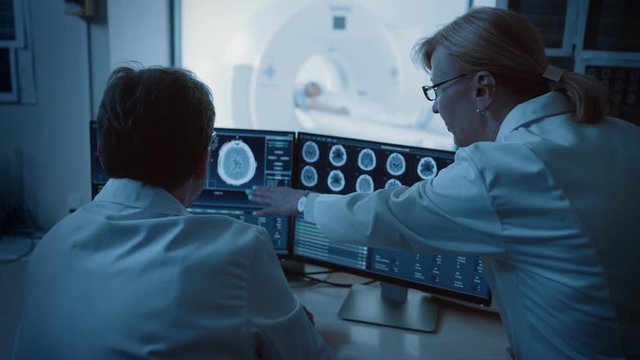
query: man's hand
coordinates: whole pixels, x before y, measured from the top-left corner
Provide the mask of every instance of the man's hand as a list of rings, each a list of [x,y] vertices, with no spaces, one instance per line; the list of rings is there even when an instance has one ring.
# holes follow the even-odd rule
[[[261,216],[286,216],[295,215],[297,212],[297,208],[298,200],[309,191],[299,190],[286,187],[260,186],[246,191],[249,200],[265,206],[262,210],[256,212],[256,215]]]

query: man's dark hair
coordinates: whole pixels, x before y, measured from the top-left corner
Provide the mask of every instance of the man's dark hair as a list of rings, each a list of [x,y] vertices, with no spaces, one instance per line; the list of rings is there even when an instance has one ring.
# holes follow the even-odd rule
[[[138,70],[127,67],[120,67],[111,73],[98,113],[98,144],[100,151],[100,159],[107,175],[116,178],[130,178],[169,190],[174,189],[185,183],[195,171],[204,153],[210,144],[215,111],[210,90],[189,71],[175,68],[156,67]]]

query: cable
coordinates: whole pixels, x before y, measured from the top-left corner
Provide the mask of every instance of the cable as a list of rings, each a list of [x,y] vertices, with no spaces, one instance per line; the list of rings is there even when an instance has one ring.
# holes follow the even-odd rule
[[[332,274],[336,272],[335,270],[326,270],[322,271],[304,272],[297,275],[305,276],[308,275],[325,274]]]
[[[302,275],[302,277],[311,281],[318,283],[326,284],[331,286],[338,287],[350,288],[354,285],[368,285],[377,282],[377,280],[371,280],[360,283],[339,283],[328,281],[326,280],[331,276],[328,276],[324,279],[318,279],[310,276],[304,275]]]

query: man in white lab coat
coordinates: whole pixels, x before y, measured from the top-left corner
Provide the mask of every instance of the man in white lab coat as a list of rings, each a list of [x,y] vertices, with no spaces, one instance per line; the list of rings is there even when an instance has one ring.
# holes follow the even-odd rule
[[[45,236],[32,255],[27,278],[24,312],[14,354],[15,359],[106,359],[129,358],[167,359],[271,359],[332,358],[331,351],[309,320],[302,305],[290,290],[266,232],[262,229],[224,216],[192,216],[185,209],[203,191],[215,113],[209,89],[187,71],[169,68],[132,69],[119,67],[111,76],[100,107],[98,118],[99,155],[105,171],[111,178],[95,199],[61,221]]]

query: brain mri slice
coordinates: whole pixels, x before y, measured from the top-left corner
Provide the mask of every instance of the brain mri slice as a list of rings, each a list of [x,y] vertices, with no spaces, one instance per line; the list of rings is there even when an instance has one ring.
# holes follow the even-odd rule
[[[332,170],[329,174],[327,181],[327,183],[329,187],[332,191],[337,192],[341,191],[345,186],[345,179],[343,173],[339,170]]]
[[[312,187],[316,185],[317,183],[318,177],[317,172],[313,166],[307,165],[302,169],[301,174],[301,179],[302,184],[308,187]]]
[[[401,186],[402,184],[399,180],[392,178],[385,183],[385,189],[390,188]]]
[[[318,160],[319,156],[319,150],[318,146],[315,142],[311,141],[307,141],[303,146],[302,153],[303,158],[306,162],[311,163],[312,163]]]
[[[358,165],[362,170],[369,171],[375,168],[376,164],[376,160],[375,153],[370,149],[366,148],[362,150],[361,150],[358,156]]]
[[[436,176],[437,170],[437,165],[434,159],[430,157],[423,157],[419,162],[417,168],[417,172],[420,178],[424,180],[430,179]]]
[[[374,188],[374,184],[373,180],[370,175],[364,174],[359,176],[356,182],[356,191],[358,192],[369,193],[373,192]]]
[[[391,154],[387,159],[386,166],[387,172],[395,176],[399,176],[405,172],[406,164],[404,157],[400,154],[395,152]]]
[[[341,166],[345,164],[347,160],[347,154],[345,148],[341,145],[338,145],[340,144],[332,146],[332,147],[329,154],[329,159],[332,165],[337,167]]]
[[[250,147],[241,140],[231,140],[222,145],[218,154],[217,171],[221,179],[226,183],[233,186],[240,186],[250,181],[254,176],[256,172],[257,164],[253,153]]]

